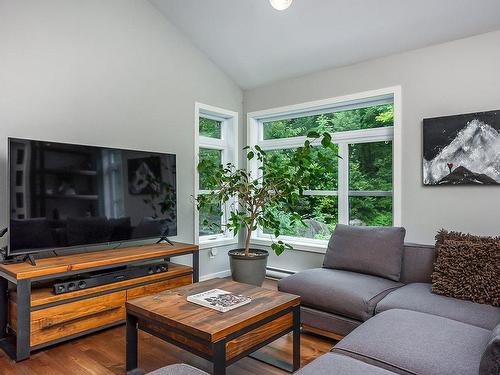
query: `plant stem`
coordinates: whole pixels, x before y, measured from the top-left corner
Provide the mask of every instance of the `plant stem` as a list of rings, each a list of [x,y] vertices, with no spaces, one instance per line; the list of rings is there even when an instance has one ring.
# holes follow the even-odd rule
[[[252,227],[248,227],[247,230],[247,235],[245,243],[245,256],[248,257],[249,255],[250,242],[252,231]]]

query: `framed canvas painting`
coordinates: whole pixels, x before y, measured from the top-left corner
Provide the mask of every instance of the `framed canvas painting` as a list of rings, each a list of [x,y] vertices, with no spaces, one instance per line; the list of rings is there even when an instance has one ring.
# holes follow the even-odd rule
[[[423,123],[423,183],[428,186],[445,185],[500,185],[500,110],[425,119]]]

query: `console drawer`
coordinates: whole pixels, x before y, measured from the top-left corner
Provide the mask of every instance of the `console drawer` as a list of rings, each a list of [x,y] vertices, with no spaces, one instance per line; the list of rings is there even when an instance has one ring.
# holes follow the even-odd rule
[[[127,300],[128,300],[154,294],[159,293],[163,291],[191,284],[192,282],[192,274],[153,283],[133,288],[127,290]]]
[[[125,320],[125,311],[126,291],[120,291],[100,296],[34,311],[32,311],[31,318],[31,347],[56,340],[93,329],[93,328],[107,325],[113,323]]]

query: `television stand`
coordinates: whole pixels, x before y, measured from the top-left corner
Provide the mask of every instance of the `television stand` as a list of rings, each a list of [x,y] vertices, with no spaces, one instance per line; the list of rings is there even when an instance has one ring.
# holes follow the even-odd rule
[[[125,323],[125,304],[128,300],[157,293],[199,281],[199,251],[196,245],[174,242],[173,245],[165,244],[156,244],[113,249],[39,259],[34,267],[28,263],[0,264],[0,347],[16,361],[28,359],[32,351]],[[185,255],[193,255],[193,267],[169,262],[168,271],[83,289],[55,295],[53,288],[55,280],[68,279],[79,274],[116,269],[117,267],[141,264],[150,260],[162,260]]]

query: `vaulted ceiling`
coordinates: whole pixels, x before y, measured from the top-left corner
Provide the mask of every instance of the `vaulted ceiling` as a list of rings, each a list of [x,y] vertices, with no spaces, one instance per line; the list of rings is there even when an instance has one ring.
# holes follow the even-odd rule
[[[287,11],[277,11],[271,7],[268,0],[150,0],[173,23],[200,49],[205,53],[243,88],[251,88],[277,80],[294,77],[328,68],[343,66],[388,55],[500,29],[500,0],[295,0]]]

